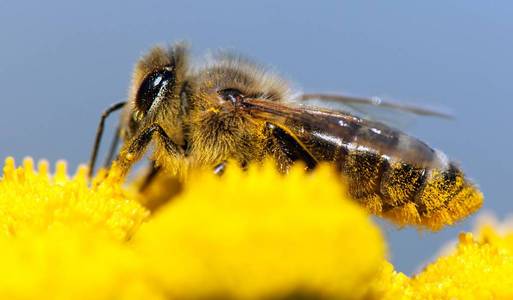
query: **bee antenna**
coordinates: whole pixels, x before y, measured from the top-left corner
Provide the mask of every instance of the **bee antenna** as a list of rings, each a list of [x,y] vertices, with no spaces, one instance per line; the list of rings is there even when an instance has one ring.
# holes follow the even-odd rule
[[[89,178],[91,178],[94,172],[94,166],[96,162],[98,151],[100,146],[101,138],[103,134],[105,122],[106,118],[112,113],[124,107],[127,102],[123,101],[124,102],[119,102],[112,105],[102,113],[100,121],[96,132],[95,139],[89,162]]]

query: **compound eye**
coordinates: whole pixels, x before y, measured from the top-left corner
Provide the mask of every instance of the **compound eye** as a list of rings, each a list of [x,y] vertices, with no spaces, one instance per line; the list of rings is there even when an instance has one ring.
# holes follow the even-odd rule
[[[235,102],[240,101],[244,98],[244,96],[241,91],[231,88],[227,88],[229,89],[225,89],[218,91],[218,93],[221,99],[235,103]]]
[[[139,88],[136,98],[136,105],[139,111],[146,113],[148,112],[155,101],[160,101],[165,95],[167,91],[172,89],[175,83],[175,79],[174,72],[172,67],[169,66],[162,69],[156,71],[146,76]]]

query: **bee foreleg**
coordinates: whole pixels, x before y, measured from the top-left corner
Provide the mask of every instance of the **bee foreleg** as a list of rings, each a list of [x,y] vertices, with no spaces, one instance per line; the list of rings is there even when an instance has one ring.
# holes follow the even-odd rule
[[[286,155],[289,160],[293,162],[299,160],[303,161],[306,165],[308,169],[313,169],[317,165],[317,161],[293,135],[289,133],[285,130],[271,123],[267,122],[266,126],[274,140],[279,149]]]
[[[163,143],[166,150],[171,156],[183,156],[184,154],[183,149],[181,148],[172,141],[164,130],[160,125],[155,123],[141,131],[130,141],[123,147],[117,160],[123,171],[126,174],[134,162],[140,159],[146,148],[151,141],[154,134],[157,134]]]

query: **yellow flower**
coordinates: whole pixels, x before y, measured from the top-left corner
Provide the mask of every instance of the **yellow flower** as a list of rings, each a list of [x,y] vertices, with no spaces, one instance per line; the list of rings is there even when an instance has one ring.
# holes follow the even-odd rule
[[[297,167],[286,177],[281,176],[270,165],[244,173],[231,167],[221,179],[209,173],[193,175],[181,194],[152,216],[135,201],[136,197],[120,187],[116,169],[110,171],[109,176],[101,181],[97,179],[92,188],[87,187],[83,167],[73,179],[67,178],[63,162],[58,164],[55,176],[49,176],[47,163],[42,163],[39,172],[33,172],[32,160],[26,160],[23,167],[16,169],[12,159],[8,159],[4,168],[4,176],[0,183],[0,225],[3,230],[0,240],[0,299],[67,299],[71,298],[120,299],[156,299],[169,297],[183,299],[226,297],[237,299],[280,298],[291,296],[309,296],[319,298],[359,298],[379,295],[369,283],[378,279],[385,252],[385,246],[379,231],[360,208],[345,197],[339,183],[328,168],[322,168],[309,175]]]
[[[151,288],[150,283],[144,279],[144,268],[138,254],[124,244],[89,229],[68,229],[64,227],[58,227],[43,233],[32,233],[14,238],[0,238],[0,299],[161,299],[162,294],[156,289]]]
[[[119,240],[125,240],[131,236],[149,214],[147,210],[136,202],[130,199],[121,188],[118,178],[113,174],[94,189],[90,189],[87,184],[85,167],[80,167],[73,179],[67,177],[65,162],[57,162],[55,175],[52,179],[48,174],[48,162],[42,161],[39,165],[39,172],[34,172],[32,159],[26,159],[22,168],[15,169],[13,158],[8,158],[4,167],[3,178],[0,182],[0,236],[19,236],[29,232],[44,232],[54,227],[64,227],[68,228],[87,227],[95,231],[105,233]]]
[[[411,285],[414,294],[420,298],[447,299],[513,299],[513,253],[510,247],[501,247],[502,239],[498,244],[473,238],[471,233],[460,234],[459,244],[453,254],[440,258],[412,280]]]
[[[8,158],[4,167],[3,177],[0,183],[0,299],[110,299],[114,298],[135,299],[157,297],[143,279],[144,269],[136,252],[126,246],[126,241],[148,216],[147,210],[124,194],[119,185],[119,179],[113,174],[94,189],[87,188],[85,168],[80,168],[73,179],[67,177],[65,163],[59,162],[56,167],[56,172],[52,179],[48,174],[48,163],[43,161],[39,166],[39,172],[33,172],[33,160],[25,159],[23,167],[16,169],[12,158]]]
[[[262,169],[251,169],[246,173],[231,167],[221,179],[208,174],[194,177],[185,190],[174,202],[157,213],[135,236],[135,247],[145,259],[149,270],[169,295],[179,298],[201,298],[210,295],[239,299],[258,299],[270,297],[301,295],[335,298],[360,298],[369,293],[369,284],[378,274],[384,253],[384,244],[377,228],[373,226],[362,210],[344,197],[337,179],[329,168],[321,168],[311,175],[306,174],[299,168],[294,168],[287,177],[279,175],[271,165],[267,165]]]
[[[470,233],[464,233],[460,234],[458,243],[454,250],[447,255],[440,257],[434,262],[428,265],[423,271],[411,278],[401,273],[395,272],[390,264],[385,264],[382,271],[381,278],[373,289],[384,292],[384,299],[513,299],[513,230],[502,235],[488,225],[480,227],[477,239]]]
[[[375,299],[388,299],[392,300],[409,299],[413,299],[411,292],[410,285],[411,279],[403,273],[395,271],[393,265],[387,261],[383,261],[381,268],[381,272],[377,280],[371,283],[372,285],[371,289],[379,296]]]

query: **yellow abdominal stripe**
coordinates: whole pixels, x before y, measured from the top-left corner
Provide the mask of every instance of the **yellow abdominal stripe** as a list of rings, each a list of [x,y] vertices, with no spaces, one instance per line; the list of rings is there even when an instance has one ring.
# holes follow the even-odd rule
[[[421,228],[425,228],[436,231],[447,225],[451,225],[472,214],[481,207],[483,200],[483,195],[475,185],[465,178],[462,172],[455,168],[443,171],[435,169],[426,171],[422,168],[416,168],[400,162],[393,163],[383,172],[383,160],[380,156],[359,152],[348,156],[344,169],[349,185],[349,193],[371,213],[385,217],[400,226],[412,225]]]
[[[341,168],[347,182],[349,195],[371,213],[385,217],[400,226],[412,225],[421,228],[425,228],[435,231],[447,225],[451,225],[473,213],[481,207],[483,200],[483,195],[464,175],[457,167],[450,165],[446,170],[428,169],[399,161],[391,163],[379,154],[358,150],[349,152]]]
[[[68,176],[64,162],[57,163],[54,175],[50,175],[48,162],[41,162],[36,172],[32,160],[26,159],[21,167],[16,167],[12,158],[8,158],[3,168],[0,192],[0,299],[203,299],[207,298],[230,299],[294,298],[315,299],[439,299],[483,297],[513,297],[513,233],[499,235],[490,227],[477,235],[463,234],[457,247],[448,255],[440,258],[414,277],[410,278],[393,270],[393,266],[386,261],[386,244],[379,229],[364,211],[350,199],[331,168],[325,165],[307,174],[300,166],[292,168],[287,176],[283,176],[269,163],[244,171],[229,167],[223,177],[219,177],[205,171],[191,175],[181,193],[153,213],[138,202],[140,195],[123,186],[119,170],[101,171],[89,186],[85,168],[81,167],[73,177]]]
[[[472,183],[465,179],[462,173],[456,173],[454,178],[448,179],[441,171],[434,170],[425,184],[421,195],[417,197],[416,202],[406,203],[383,213],[383,215],[400,225],[414,225],[426,227],[432,230],[438,230],[447,225],[451,225],[475,212],[482,206],[483,200],[483,194]],[[411,185],[407,181],[404,186]]]

